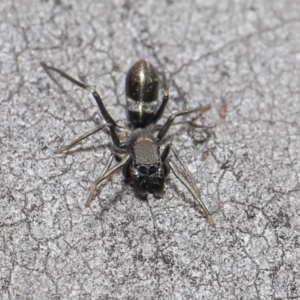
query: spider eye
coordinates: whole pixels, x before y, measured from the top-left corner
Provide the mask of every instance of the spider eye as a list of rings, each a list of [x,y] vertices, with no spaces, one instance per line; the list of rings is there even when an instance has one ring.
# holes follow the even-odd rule
[[[144,166],[140,166],[138,170],[139,170],[140,173],[144,175],[147,174],[147,168]]]
[[[153,174],[157,172],[157,168],[155,166],[151,166],[149,169],[149,174]]]

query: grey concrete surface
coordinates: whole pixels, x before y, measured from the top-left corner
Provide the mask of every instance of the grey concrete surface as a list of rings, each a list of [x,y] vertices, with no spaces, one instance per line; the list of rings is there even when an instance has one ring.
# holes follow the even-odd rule
[[[299,181],[300,49],[300,1],[294,1],[128,1],[15,1],[3,0],[0,4],[0,144],[0,299],[286,299],[300,299],[300,209]],[[201,117],[194,115],[180,120],[173,126],[163,144],[172,141],[195,178],[203,200],[213,215],[217,226],[210,227],[193,199],[173,174],[167,181],[163,198],[159,199],[149,196],[147,202],[137,198],[130,184],[125,183],[120,171],[101,184],[89,209],[84,206],[90,184],[100,173],[110,153],[110,138],[104,131],[94,135],[65,155],[55,155],[54,150],[102,122],[96,105],[89,93],[56,76],[59,86],[41,69],[40,60],[56,66],[97,87],[113,117],[121,124],[126,125],[124,82],[126,72],[139,58],[146,58],[167,75],[171,99],[160,125],[172,112],[194,106],[210,104],[212,108]],[[184,121],[192,118],[199,127],[191,127]]]

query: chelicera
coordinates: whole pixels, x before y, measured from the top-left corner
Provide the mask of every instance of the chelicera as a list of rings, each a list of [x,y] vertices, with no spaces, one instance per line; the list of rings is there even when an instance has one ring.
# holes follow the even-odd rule
[[[98,185],[105,179],[109,177],[116,171],[121,168],[125,178],[132,181],[136,192],[141,198],[145,198],[148,192],[161,197],[164,187],[165,180],[171,170],[190,192],[204,213],[210,225],[214,225],[213,219],[200,197],[200,192],[192,176],[180,158],[177,151],[171,143],[167,144],[161,154],[160,151],[160,143],[167,133],[175,118],[195,112],[205,112],[210,106],[202,106],[178,112],[171,115],[163,125],[159,126],[154,126],[162,116],[169,99],[169,93],[164,80],[164,91],[161,104],[158,107],[159,81],[159,76],[157,70],[147,60],[140,60],[133,65],[128,72],[126,78],[125,85],[127,105],[127,115],[131,125],[130,128],[125,128],[118,125],[108,112],[98,92],[91,86],[77,80],[61,70],[41,62],[42,66],[50,76],[50,71],[56,72],[76,85],[92,93],[93,96],[96,101],[105,122],[94,129],[81,136],[68,145],[64,147],[57,149],[55,153],[62,153],[67,151],[89,136],[105,128],[109,129],[115,152],[111,154],[100,176],[91,184],[90,191],[86,204],[86,207],[90,205],[93,199],[94,193]],[[182,172],[178,167],[169,157],[171,150],[176,160],[181,166]],[[125,142],[120,141],[119,134],[122,132],[127,132],[128,136]],[[117,159],[117,163],[111,167],[114,157]]]

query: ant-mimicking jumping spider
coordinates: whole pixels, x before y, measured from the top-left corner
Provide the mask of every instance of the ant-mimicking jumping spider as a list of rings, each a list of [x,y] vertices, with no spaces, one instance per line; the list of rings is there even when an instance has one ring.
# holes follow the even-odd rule
[[[160,128],[155,137],[153,126],[162,116],[169,99],[169,93],[164,80],[164,86],[165,88],[161,105],[157,110],[159,85],[159,77],[157,71],[150,63],[145,60],[140,60],[131,67],[127,74],[125,85],[127,104],[127,114],[132,128],[128,129],[117,125],[117,124],[106,109],[100,96],[94,88],[75,79],[63,71],[41,62],[42,66],[49,75],[49,71],[54,71],[78,86],[92,93],[98,105],[102,116],[106,122],[100,125],[91,131],[79,137],[70,144],[55,151],[57,153],[63,153],[76,145],[81,141],[93,134],[105,128],[109,128],[110,134],[114,147],[118,153],[112,153],[109,158],[99,178],[91,184],[89,196],[86,203],[86,207],[91,204],[96,187],[104,180],[121,167],[124,177],[133,181],[135,190],[141,197],[145,197],[148,192],[158,196],[162,194],[164,186],[164,182],[171,169],[175,175],[188,189],[203,211],[210,225],[214,225],[214,221],[200,197],[200,192],[194,181],[192,176],[181,160],[175,148],[171,143],[167,144],[161,155],[160,152],[160,143],[163,137],[165,136],[176,117],[199,111],[203,112],[209,109],[210,106],[203,106],[186,110],[172,114]],[[184,175],[180,172],[178,168],[168,157],[171,150],[184,171]],[[129,136],[125,142],[121,142],[117,133],[124,132],[129,132]],[[115,156],[118,161],[114,166],[110,167]]]

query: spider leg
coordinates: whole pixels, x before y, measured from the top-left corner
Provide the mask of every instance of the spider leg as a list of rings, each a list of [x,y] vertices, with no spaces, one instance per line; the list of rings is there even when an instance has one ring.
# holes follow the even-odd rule
[[[110,130],[112,140],[113,140],[115,146],[120,149],[124,149],[126,148],[126,144],[124,143],[120,143],[118,136],[117,137],[118,126],[106,109],[104,104],[100,96],[96,90],[93,87],[82,82],[77,80],[65,72],[57,68],[50,66],[48,66],[45,62],[41,62],[41,66],[44,68],[48,75],[50,70],[58,73],[59,74],[63,77],[70,81],[74,84],[92,93],[93,96],[96,101],[101,113],[101,114],[106,122],[106,126],[108,126]]]
[[[102,181],[110,176],[117,170],[126,164],[126,163],[130,157],[129,155],[125,155],[120,162],[113,166],[114,167],[109,168],[112,162],[114,155],[113,153],[108,160],[100,176],[91,184],[90,189],[90,193],[86,202],[86,207],[90,206],[91,202],[92,202],[94,193],[97,187]]]
[[[99,107],[101,113],[106,122],[115,126],[116,127],[117,125],[106,109],[100,96],[94,89],[92,86],[88,85],[77,80],[65,72],[57,68],[50,66],[49,66],[44,62],[40,62],[41,65],[49,75],[49,70],[54,71],[56,72],[76,85],[92,93]]]
[[[170,116],[169,117],[165,123],[159,131],[156,138],[157,142],[158,142],[165,136],[173,122],[175,118],[178,118],[176,117],[199,111],[203,112],[207,111],[210,107],[210,105],[206,105],[208,106],[203,106],[195,108],[189,109],[179,112],[175,113]]]
[[[160,119],[164,112],[164,111],[169,99],[169,91],[166,82],[166,78],[164,73],[163,75],[164,93],[163,97],[162,102],[159,108],[153,117],[151,121],[152,124],[154,124]]]
[[[203,211],[210,225],[213,226],[215,225],[214,221],[208,210],[205,205],[201,199],[201,194],[197,186],[193,177],[187,168],[183,163],[178,154],[178,153],[172,144],[167,144],[162,154],[162,159],[165,165],[167,170],[171,169],[175,175],[185,186],[189,191],[197,202],[200,207]],[[181,173],[178,168],[171,160],[167,160],[167,158],[170,152],[171,149],[175,156],[175,157],[182,167],[184,171],[184,174]]]
[[[80,136],[68,145],[65,146],[56,150],[55,151],[56,154],[60,154],[72,148],[80,142],[93,134],[108,126],[107,124],[103,124],[86,133]]]

